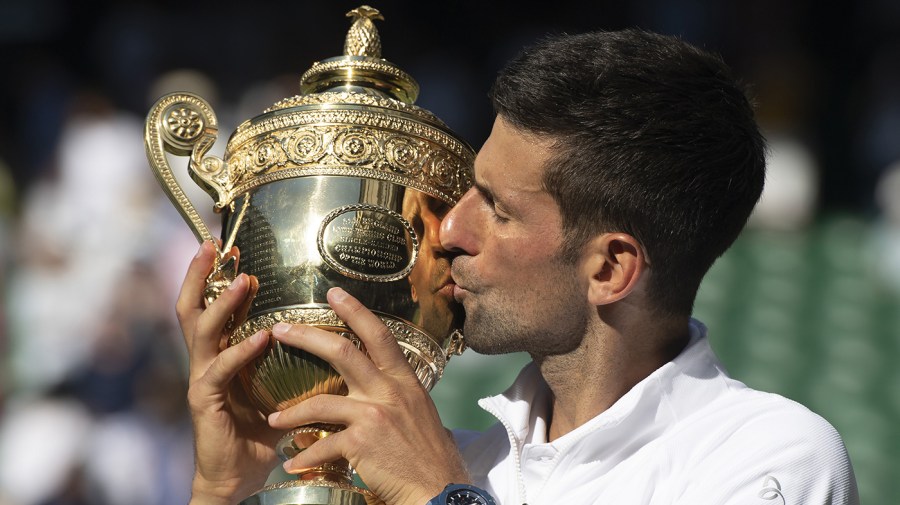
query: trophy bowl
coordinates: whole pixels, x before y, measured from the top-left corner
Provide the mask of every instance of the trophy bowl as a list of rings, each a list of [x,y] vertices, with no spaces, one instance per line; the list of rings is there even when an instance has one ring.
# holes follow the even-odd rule
[[[378,315],[395,336],[424,388],[430,389],[441,376],[448,357],[463,352],[462,309],[451,296],[450,257],[437,240],[441,219],[471,185],[474,151],[433,114],[414,105],[419,89],[413,78],[381,56],[381,43],[372,19],[382,19],[377,10],[364,5],[347,14],[354,19],[346,38],[344,55],[315,63],[301,78],[301,94],[278,102],[261,114],[241,124],[229,138],[223,159],[207,154],[218,136],[217,118],[203,98],[185,92],[165,95],[151,108],[145,126],[145,143],[150,164],[165,191],[200,241],[213,239],[210,232],[174,176],[165,153],[189,157],[188,174],[214,199],[214,209],[222,215],[222,234],[216,263],[208,281],[206,301],[212,302],[239,272],[256,276],[260,285],[247,312],[228,324],[230,346],[279,322],[308,324],[340,334],[361,346],[358,339],[326,303],[326,292],[332,287],[342,287]],[[332,367],[318,357],[271,340],[266,351],[240,373],[240,379],[253,403],[265,414],[284,409],[317,394],[346,394],[346,385]],[[377,501],[377,497],[351,484],[352,471],[346,461],[337,461],[300,474],[297,480],[271,485],[242,502],[249,504],[358,504]],[[283,460],[342,427],[318,424],[298,427],[279,442],[275,450]],[[233,245],[239,247],[240,259],[227,256]]]

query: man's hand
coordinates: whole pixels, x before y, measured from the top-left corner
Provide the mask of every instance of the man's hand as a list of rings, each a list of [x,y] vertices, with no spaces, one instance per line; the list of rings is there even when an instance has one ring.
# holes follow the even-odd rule
[[[339,288],[333,288],[328,294],[328,303],[365,344],[369,357],[355,347],[350,340],[337,334],[309,326],[278,324],[273,329],[273,336],[282,343],[305,350],[329,362],[345,380],[349,392],[347,396],[318,395],[285,410],[271,414],[268,421],[273,428],[285,429],[316,422],[346,425],[346,429],[318,441],[284,464],[285,470],[294,473],[345,457],[373,492],[386,503],[393,505],[422,505],[441,492],[447,483],[468,483],[469,478],[454,442],[442,425],[434,404],[412,370],[395,338],[381,320],[358,301]]]
[[[249,401],[236,377],[237,372],[265,349],[269,336],[261,332],[233,347],[225,348],[224,327],[234,313],[245,312],[258,286],[256,278],[240,274],[209,308],[205,308],[203,292],[216,255],[212,242],[205,242],[189,267],[176,307],[190,359],[190,375],[188,399],[194,429],[196,465],[192,488],[192,503],[235,503],[262,487],[278,460],[273,449],[280,434],[268,426],[265,419]]]

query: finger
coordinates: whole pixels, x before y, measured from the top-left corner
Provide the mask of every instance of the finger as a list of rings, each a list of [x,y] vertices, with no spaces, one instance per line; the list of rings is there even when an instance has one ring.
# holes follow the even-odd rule
[[[259,289],[259,282],[256,276],[251,275],[249,278],[249,288],[248,293],[244,301],[234,313],[235,319],[235,328],[241,324],[246,320],[253,301]]]
[[[327,298],[331,307],[335,312],[356,334],[365,345],[371,359],[379,369],[394,374],[408,374],[412,371],[394,335],[377,316],[356,299],[340,288],[332,288],[327,294]]]
[[[332,462],[347,457],[343,453],[343,446],[347,438],[346,430],[330,434],[324,438],[320,439],[291,459],[283,463],[283,467],[286,472],[292,474],[298,474],[312,469],[323,464]]]
[[[224,254],[223,258],[223,262],[229,258],[233,257],[235,260],[235,266],[237,266],[240,260],[240,252],[237,246],[232,246],[228,252]]]
[[[208,398],[219,395],[224,394],[233,378],[241,368],[247,365],[265,349],[269,340],[267,331],[260,331],[236,345],[232,346],[221,352],[199,379],[194,386],[198,398]]]
[[[214,237],[215,245],[209,240],[202,242],[188,269],[176,305],[176,312],[185,327],[193,325],[184,324],[185,320],[189,322],[200,314],[206,308],[204,296],[208,278],[213,268],[222,241]],[[233,247],[225,257],[233,256],[239,260],[239,251],[237,247]]]
[[[349,397],[340,395],[320,394],[307,399],[282,411],[274,412],[268,416],[268,422],[271,427],[277,429],[288,429],[314,423],[319,423],[347,425],[369,412],[360,401]]]
[[[308,325],[292,325],[285,323],[278,323],[272,327],[272,334],[275,339],[285,344],[311,353],[326,361],[342,376],[350,391],[365,391],[372,381],[380,372],[372,361],[349,339],[337,333]]]
[[[237,277],[239,269],[240,252],[237,246],[233,246],[226,252],[221,252],[220,264],[224,275],[229,276],[233,275]],[[248,313],[253,298],[248,297],[235,312],[225,323],[234,323],[233,328],[239,326],[246,318],[246,314],[239,315],[245,305]],[[223,332],[220,336],[218,349],[221,351],[227,347],[229,335]],[[220,251],[222,251],[222,240],[217,238],[216,242]],[[249,289],[253,290],[253,282],[251,279]]]
[[[229,286],[196,320],[190,348],[191,365],[201,365],[215,358],[220,350],[220,343],[226,324],[233,314],[245,301],[248,296],[250,283],[249,278],[246,274],[239,274]]]
[[[214,264],[216,255],[215,246],[209,241],[204,241],[189,266],[176,303],[176,313],[181,324],[188,349],[190,348],[194,322],[205,309],[203,293],[206,286],[206,279]]]

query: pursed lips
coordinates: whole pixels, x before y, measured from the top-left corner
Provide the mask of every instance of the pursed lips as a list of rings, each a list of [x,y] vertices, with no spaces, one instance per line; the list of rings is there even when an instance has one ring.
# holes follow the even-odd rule
[[[458,274],[453,273],[451,269],[451,276],[452,294],[453,298],[458,302],[462,303],[462,299],[469,291],[458,282]]]

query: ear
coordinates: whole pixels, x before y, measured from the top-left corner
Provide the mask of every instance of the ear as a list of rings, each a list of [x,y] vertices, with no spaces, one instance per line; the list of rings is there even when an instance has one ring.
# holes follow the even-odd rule
[[[598,236],[589,242],[585,247],[582,267],[585,274],[589,276],[588,295],[589,303],[595,306],[606,305],[623,299],[634,290],[648,265],[642,246],[633,236],[623,233],[606,233]]]

